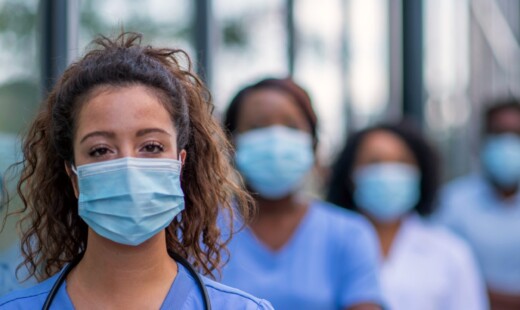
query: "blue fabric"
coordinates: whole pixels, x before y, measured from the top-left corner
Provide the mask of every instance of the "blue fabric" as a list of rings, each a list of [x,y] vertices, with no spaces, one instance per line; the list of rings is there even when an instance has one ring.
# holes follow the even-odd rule
[[[23,262],[23,258],[21,254],[17,231],[16,232],[14,223],[18,220],[18,216],[11,216],[7,218],[7,222],[0,225],[3,229],[0,233],[0,296],[17,289],[20,289],[35,284],[30,281],[20,282],[16,277],[16,269],[19,264]],[[0,203],[4,203],[6,198],[3,191],[7,187],[8,191],[14,191],[16,187],[16,182],[18,179],[19,167],[6,173],[8,168],[13,164],[23,159],[20,143],[16,135],[8,134],[0,132]],[[12,211],[21,207],[21,203],[15,199],[9,208]],[[25,267],[22,267],[19,274],[19,279],[24,279],[27,274]],[[0,214],[3,216],[6,211],[5,205],[0,205]]]
[[[267,301],[258,299],[244,292],[220,284],[208,279],[204,278],[204,282],[208,292],[213,309],[230,309],[265,310],[273,309]],[[204,309],[203,298],[201,293],[195,281],[183,266],[179,264],[179,272],[172,285],[168,294],[162,304],[161,309],[183,309],[187,310],[198,309]],[[41,309],[50,290],[57,279],[58,274],[31,288],[13,292],[12,293],[0,298],[0,309],[4,310]],[[60,288],[51,306],[51,309],[61,310],[74,309],[73,305],[66,291],[66,282]]]
[[[27,277],[28,272],[24,265],[19,271],[17,279],[17,266],[23,262],[23,258],[18,239],[10,247],[0,250],[0,296],[4,295],[12,291],[34,285],[35,283],[32,278],[25,281],[21,281]]]
[[[444,188],[441,197],[441,207],[438,216],[439,220],[468,241],[474,252],[488,286],[494,290],[506,293],[520,294],[520,193],[506,201],[500,198],[486,180],[480,175],[473,175],[453,181]]]
[[[231,259],[223,269],[222,282],[228,285],[233,286],[270,301],[275,309],[340,309],[360,303],[369,302],[382,304],[382,300],[378,276],[378,266],[380,258],[375,234],[369,223],[359,215],[323,202],[314,202],[289,241],[283,248],[276,252],[269,249],[256,238],[250,230],[246,228],[236,234],[229,245]]]

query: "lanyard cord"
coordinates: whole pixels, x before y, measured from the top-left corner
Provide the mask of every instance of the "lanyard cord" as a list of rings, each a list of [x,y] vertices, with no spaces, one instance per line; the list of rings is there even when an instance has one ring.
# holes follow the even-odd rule
[[[203,296],[203,300],[205,309],[211,310],[211,305],[208,293],[203,281],[201,277],[186,259],[174,252],[170,252],[170,256],[177,262],[184,266],[195,281],[197,285]],[[49,310],[53,300],[57,293],[59,289],[72,269],[76,266],[83,257],[83,253],[81,253],[72,261],[67,265],[54,284],[49,293],[41,310]]]

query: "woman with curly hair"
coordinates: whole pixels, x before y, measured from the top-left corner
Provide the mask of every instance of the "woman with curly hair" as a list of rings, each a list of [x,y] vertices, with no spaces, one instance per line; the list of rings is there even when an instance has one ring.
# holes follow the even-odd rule
[[[12,293],[0,299],[1,309],[37,308],[72,309],[197,309],[213,307],[219,309],[271,309],[269,303],[202,277],[197,272],[210,275],[219,268],[228,240],[223,240],[216,222],[218,214],[249,216],[252,199],[243,188],[230,163],[230,145],[212,114],[210,95],[200,80],[192,71],[189,59],[187,68],[181,66],[182,57],[188,58],[182,50],[154,48],[140,44],[141,35],[126,33],[113,40],[103,37],[95,41],[96,47],[68,68],[45,100],[24,141],[24,157],[22,175],[18,185],[18,192],[24,204],[22,248],[30,275],[44,281],[32,288]]]

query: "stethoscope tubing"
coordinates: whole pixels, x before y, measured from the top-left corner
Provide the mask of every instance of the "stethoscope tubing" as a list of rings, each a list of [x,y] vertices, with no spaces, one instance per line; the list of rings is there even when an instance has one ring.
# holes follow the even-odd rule
[[[202,278],[199,274],[191,265],[188,261],[181,256],[175,253],[170,253],[170,254],[174,260],[182,265],[187,269],[189,273],[194,279],[203,296],[204,305],[206,310],[211,310],[211,305],[208,292]],[[64,282],[66,278],[71,271],[79,262],[83,256],[83,252],[74,259],[74,260],[69,263],[61,273],[49,292],[42,308],[42,310],[49,310],[51,305],[61,286]]]

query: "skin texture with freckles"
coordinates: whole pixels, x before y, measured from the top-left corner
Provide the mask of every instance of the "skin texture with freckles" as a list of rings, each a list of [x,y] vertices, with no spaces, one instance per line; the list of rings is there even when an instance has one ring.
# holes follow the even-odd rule
[[[169,114],[152,89],[142,86],[129,86],[127,87],[104,87],[97,89],[83,105],[78,113],[77,128],[74,139],[74,160],[77,166],[85,164],[126,157],[157,158],[185,159],[186,151],[177,151],[175,127]],[[83,258],[67,277],[67,291],[76,309],[159,309],[177,274],[177,265],[168,255],[165,244],[165,231],[161,232],[138,246],[121,245],[97,235],[92,229],[88,230],[88,244]],[[76,178],[67,165],[67,169],[77,197],[79,193]]]

